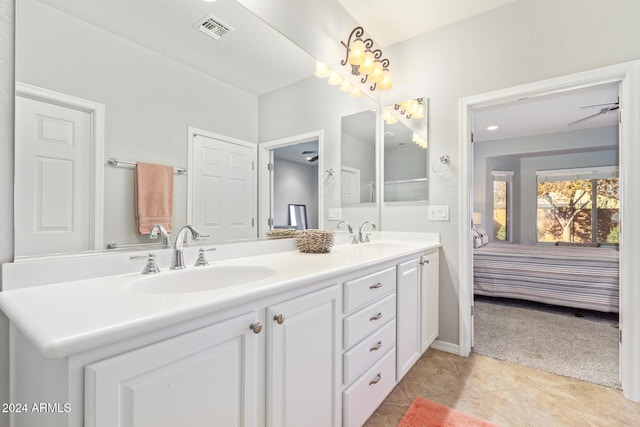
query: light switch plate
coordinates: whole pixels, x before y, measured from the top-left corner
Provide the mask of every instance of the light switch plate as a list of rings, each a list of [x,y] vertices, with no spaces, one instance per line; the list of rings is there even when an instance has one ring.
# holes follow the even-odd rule
[[[328,219],[331,220],[337,221],[342,220],[342,209],[340,208],[329,208],[328,211]]]
[[[428,206],[428,221],[449,221],[449,206],[448,205],[444,206]]]

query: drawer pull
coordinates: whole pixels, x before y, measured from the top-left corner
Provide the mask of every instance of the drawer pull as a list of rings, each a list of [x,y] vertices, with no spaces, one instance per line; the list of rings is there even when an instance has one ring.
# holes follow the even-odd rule
[[[378,289],[382,287],[384,285],[380,282],[375,283],[377,284],[373,284],[369,286],[369,289]]]
[[[379,350],[382,346],[382,341],[378,341],[375,345],[370,348],[370,352]]]
[[[278,314],[274,316],[274,320],[279,324],[283,324],[283,323],[285,319],[283,314]]]
[[[252,323],[250,326],[250,328],[255,334],[259,334],[261,332],[262,328],[262,327],[261,323],[257,322],[256,323]]]
[[[382,378],[381,373],[378,373],[376,377],[372,380],[369,382],[369,386],[376,384],[381,381]]]
[[[383,316],[383,315],[380,311],[378,314],[370,318],[370,321],[378,320],[382,318]]]

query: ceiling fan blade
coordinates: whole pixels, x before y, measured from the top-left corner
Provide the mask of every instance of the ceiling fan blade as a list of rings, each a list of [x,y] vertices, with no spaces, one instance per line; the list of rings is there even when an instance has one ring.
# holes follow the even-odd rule
[[[605,113],[609,110],[605,108],[606,109],[601,109],[600,111],[596,113],[568,123],[568,126],[570,126],[581,122],[592,118]]]
[[[312,163],[318,160],[319,156],[317,155],[307,160],[310,161],[308,162]]]
[[[315,154],[319,152],[315,150],[311,150],[309,151],[304,151],[300,154]]]
[[[607,103],[582,106],[579,108],[588,108],[601,106],[610,105],[617,105],[619,104],[617,100],[616,102]]]

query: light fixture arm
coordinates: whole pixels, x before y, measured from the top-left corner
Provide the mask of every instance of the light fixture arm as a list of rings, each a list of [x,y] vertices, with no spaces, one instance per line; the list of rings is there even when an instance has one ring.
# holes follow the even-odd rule
[[[362,37],[364,33],[364,29],[360,26],[358,26],[353,29],[349,36],[346,45],[342,40],[341,43],[346,49],[346,53],[345,58],[341,61],[341,65],[345,66],[348,62],[348,58],[352,41],[352,39],[355,35],[356,38]],[[365,42],[365,47],[366,45],[366,40]]]

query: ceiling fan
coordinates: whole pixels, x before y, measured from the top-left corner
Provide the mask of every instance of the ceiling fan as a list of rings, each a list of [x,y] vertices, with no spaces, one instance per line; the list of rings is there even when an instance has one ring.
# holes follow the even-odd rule
[[[568,123],[569,126],[573,125],[592,118],[600,115],[605,114],[611,111],[619,110],[619,100],[615,101],[617,102],[611,103],[598,104],[586,106],[579,107],[581,108],[585,108],[602,107],[598,112]]]
[[[312,151],[304,151],[300,154],[304,155],[308,155],[315,154],[315,156],[307,156],[306,158],[308,162],[312,163],[318,160],[319,156],[318,155],[318,151],[310,150]]]

